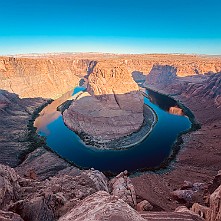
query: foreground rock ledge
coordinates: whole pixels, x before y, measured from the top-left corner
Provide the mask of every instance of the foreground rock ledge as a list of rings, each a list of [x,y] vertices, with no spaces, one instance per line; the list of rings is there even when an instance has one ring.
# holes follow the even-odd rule
[[[93,71],[88,78],[88,84],[87,91],[79,96],[63,114],[64,122],[70,129],[79,133],[83,133],[91,136],[94,141],[104,143],[130,134],[138,130],[141,126],[144,120],[143,113],[143,98],[138,86],[134,81],[128,71],[125,65],[118,62],[107,62],[99,62],[95,67]]]

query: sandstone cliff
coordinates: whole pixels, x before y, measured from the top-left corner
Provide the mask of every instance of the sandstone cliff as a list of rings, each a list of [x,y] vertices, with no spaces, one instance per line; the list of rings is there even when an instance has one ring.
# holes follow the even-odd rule
[[[74,54],[70,53],[65,53],[63,54],[24,55],[9,57],[0,57],[0,88],[17,94],[21,97],[33,97],[56,98],[71,89],[78,84],[80,79],[93,69],[94,64],[98,61],[109,61],[110,63],[114,60],[126,65],[129,72],[139,73],[139,79],[144,79],[141,75],[148,75],[154,65],[166,65],[173,66],[177,71],[177,76],[188,76],[209,73],[216,73],[221,71],[221,58],[216,57],[185,55],[150,54],[142,55],[125,55],[107,54],[85,53],[78,53]]]
[[[55,98],[72,89],[79,84],[79,80],[85,75],[90,62],[89,60],[77,59],[59,58],[61,59],[53,58],[52,59],[46,58],[24,58],[4,57],[0,57],[0,88],[17,94],[21,97],[27,97],[31,98],[36,97]]]
[[[93,71],[88,78],[88,83],[87,92],[79,96],[77,100],[73,102],[71,106],[64,112],[63,116],[65,124],[71,129],[79,133],[83,132],[93,137],[96,141],[100,141],[104,142],[128,135],[138,130],[141,126],[143,122],[143,98],[136,83],[133,80],[125,65],[117,62],[109,62],[98,62]]]

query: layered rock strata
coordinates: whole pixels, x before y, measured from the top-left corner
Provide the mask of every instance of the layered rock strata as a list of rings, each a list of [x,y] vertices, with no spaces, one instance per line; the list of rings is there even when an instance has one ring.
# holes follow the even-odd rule
[[[40,98],[28,99],[21,99],[15,94],[2,90],[0,90],[0,126],[1,124],[0,131],[0,148],[1,152],[0,163],[8,165],[14,167],[21,163],[25,156],[27,154],[35,149],[35,147],[40,146],[41,144],[40,140],[35,140],[32,138],[36,135],[32,134],[33,137],[30,136],[33,131],[31,132],[29,127],[30,121],[35,111],[43,105],[47,104],[48,100]]]
[[[95,141],[102,142],[107,142],[130,134],[138,130],[141,126],[143,122],[143,98],[136,83],[133,80],[131,76],[127,71],[125,65],[117,62],[113,63],[105,62],[100,62],[95,67],[92,73],[89,75],[88,82],[87,92],[78,97],[72,104],[63,114],[63,118],[66,125],[71,129],[80,134],[82,132],[91,136]]]
[[[7,57],[0,57],[0,88],[17,94],[21,97],[36,97],[55,98],[70,90],[75,86],[78,85],[79,80],[92,70],[96,62],[107,60],[109,62],[118,61],[126,65],[128,70],[138,80],[144,80],[144,76],[148,74],[154,65],[167,65],[172,66],[177,69],[177,76],[184,76],[199,75],[207,73],[216,73],[221,71],[221,59],[217,57],[186,55],[157,54],[133,55],[99,54],[97,53],[65,53],[63,54],[24,55]]]
[[[79,80],[86,74],[88,67],[90,67],[90,60],[79,59],[59,58],[61,59],[53,58],[32,58],[28,57],[24,58],[6,57],[0,57],[0,88],[17,94],[21,97],[30,98],[38,97],[51,98],[55,98],[60,96],[66,92],[72,89],[79,84]]]

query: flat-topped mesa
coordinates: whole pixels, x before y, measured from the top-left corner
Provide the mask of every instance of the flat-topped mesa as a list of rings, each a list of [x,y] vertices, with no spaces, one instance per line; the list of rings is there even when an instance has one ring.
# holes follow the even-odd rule
[[[70,129],[79,133],[83,133],[91,136],[95,141],[104,143],[130,134],[138,130],[141,126],[143,122],[143,98],[140,92],[137,84],[133,80],[131,75],[124,64],[117,62],[98,62],[91,73],[88,78],[88,83],[87,92],[86,92],[79,96],[63,114],[64,122]]]

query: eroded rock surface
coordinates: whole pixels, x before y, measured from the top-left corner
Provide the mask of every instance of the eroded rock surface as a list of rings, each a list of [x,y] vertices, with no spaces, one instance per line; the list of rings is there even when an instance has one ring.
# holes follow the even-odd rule
[[[3,221],[25,221],[17,214],[12,212],[6,211],[4,211],[0,210],[0,220]]]
[[[74,87],[78,85],[79,81],[85,74],[90,62],[89,60],[80,59],[62,58],[38,58],[28,57],[24,58],[18,57],[0,57],[0,88],[7,90],[10,92],[17,93],[21,97],[31,98],[36,97],[55,98],[61,95],[70,90]]]
[[[123,200],[131,206],[131,207],[136,208],[137,203],[136,199],[136,195],[133,184],[132,184],[130,179],[127,175],[127,171],[123,171],[125,172],[122,172],[112,179],[109,183],[112,195],[117,196],[121,199]]]
[[[15,197],[8,199],[6,194],[3,196],[4,202],[7,203],[7,210],[8,209],[20,215],[24,220],[37,221],[41,220],[48,221],[52,221],[63,215],[75,206],[82,200],[86,197],[98,191],[108,191],[107,179],[101,172],[93,170],[82,171],[77,174],[72,172],[71,170],[76,170],[72,167],[66,175],[62,175],[62,171],[57,175],[52,177],[48,180],[41,181],[32,179],[25,179],[20,177],[16,174],[18,186],[15,192],[20,194]]]
[[[164,54],[138,55],[125,55],[89,53],[69,53],[65,54],[53,54],[31,55],[23,55],[11,57],[0,57],[0,88],[19,94],[22,97],[39,97],[55,98],[71,89],[78,84],[79,80],[86,74],[86,72],[91,70],[96,62],[96,61],[109,60],[117,60],[126,65],[129,72],[140,73],[139,79],[142,79],[141,74],[147,75],[151,70],[154,65],[170,65],[177,69],[177,76],[186,76],[197,75],[207,73],[215,73],[221,71],[221,63],[220,58],[214,57],[187,55],[169,55]]]
[[[35,150],[29,154],[28,154],[26,158],[16,169],[16,170],[20,176],[34,179],[43,180],[47,178],[51,177],[57,174],[58,171],[61,171],[66,168],[70,166],[70,164],[62,159],[58,156],[52,152],[48,151],[45,148],[41,147]],[[77,167],[76,169],[76,173],[78,171]]]
[[[71,129],[79,133],[84,133],[89,135],[97,141],[105,142],[125,136],[138,130],[141,126],[143,122],[143,98],[136,83],[134,81],[124,65],[117,62],[100,62],[95,67],[90,75],[89,74],[87,93],[84,93],[75,101],[72,104],[63,114],[65,124]]]
[[[191,210],[198,214],[202,217],[205,218],[206,221],[217,221],[221,220],[221,185],[210,195],[209,202],[209,207],[203,206],[197,203],[193,204],[192,208]]]
[[[4,209],[6,208],[12,203],[19,199],[19,195],[21,190],[21,188],[18,181],[19,177],[14,170],[8,166],[5,166],[0,164],[0,209]]]
[[[151,74],[146,77],[146,85],[152,89],[161,93],[169,95],[181,102],[193,112],[196,121],[201,124],[194,127],[198,131],[193,131],[189,133],[182,135],[181,151],[177,155],[176,160],[172,166],[172,170],[163,174],[152,174],[148,173],[139,177],[133,177],[132,181],[135,187],[135,190],[138,195],[152,203],[156,204],[165,210],[174,209],[181,204],[173,200],[169,194],[167,193],[179,189],[182,184],[185,180],[191,181],[191,185],[198,182],[209,182],[220,168],[220,155],[221,151],[220,147],[221,121],[219,98],[221,94],[220,87],[221,89],[220,73],[208,74],[200,75],[188,76],[184,74],[180,77],[177,66],[177,71],[173,78],[170,78],[171,74],[164,71],[162,66],[161,68],[156,68]],[[163,72],[165,80],[168,74],[168,79],[173,79],[166,83],[159,79],[162,75]],[[209,189],[215,190],[219,181],[219,176],[217,176],[217,184],[213,186],[209,187]],[[192,195],[193,198],[202,201],[200,196]],[[173,71],[174,66],[170,67]],[[168,66],[164,68],[167,70]]]
[[[39,98],[29,99],[20,99],[17,94],[11,93],[0,89],[0,150],[1,152],[0,163],[8,165],[14,167],[18,165],[23,159],[25,155],[35,148],[35,146],[38,146],[37,141],[30,139],[30,132],[28,126],[34,112],[37,109],[46,103],[48,103],[46,99]]]
[[[107,192],[100,191],[86,198],[68,213],[59,219],[59,221],[101,221],[105,220],[109,221],[113,220],[124,221],[146,221],[141,216],[126,203],[122,200],[120,199],[116,196],[112,196],[107,193]]]

